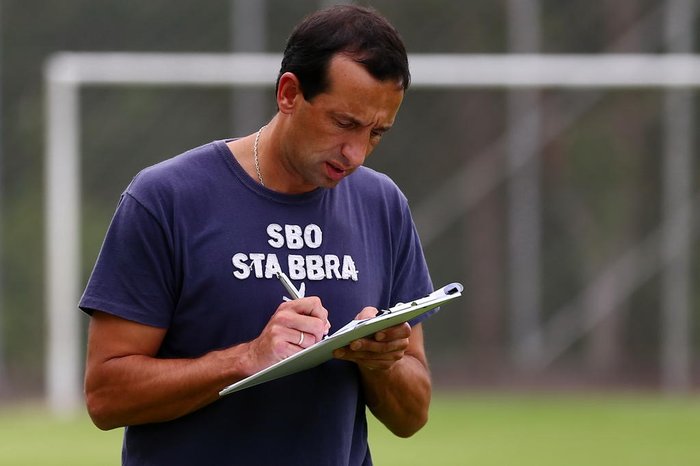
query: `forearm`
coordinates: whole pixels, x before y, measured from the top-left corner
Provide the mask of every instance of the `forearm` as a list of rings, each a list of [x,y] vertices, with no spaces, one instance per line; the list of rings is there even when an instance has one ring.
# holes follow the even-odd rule
[[[371,369],[360,367],[360,372],[367,404],[371,411],[391,432],[400,437],[408,437],[412,435],[425,425],[428,419],[428,413],[432,390],[430,376],[426,362],[416,357],[407,354],[389,369],[383,370]]]
[[[201,357],[192,359],[161,359],[156,357],[167,330],[133,322],[95,310],[91,319],[88,341],[85,385],[87,408],[95,424],[102,429],[172,420],[196,410],[216,400],[221,389],[301,350],[297,343],[300,333],[305,332],[307,346],[321,339],[323,332],[327,330],[327,311],[322,307],[319,299],[310,297],[281,304],[259,337],[252,341],[209,353]]]
[[[128,355],[109,359],[87,370],[85,385],[87,408],[97,427],[105,430],[123,426],[172,420],[201,408],[218,399],[218,392],[227,385],[248,375],[244,367],[245,350],[244,345],[222,351],[216,351],[196,359],[160,359],[143,355]]]

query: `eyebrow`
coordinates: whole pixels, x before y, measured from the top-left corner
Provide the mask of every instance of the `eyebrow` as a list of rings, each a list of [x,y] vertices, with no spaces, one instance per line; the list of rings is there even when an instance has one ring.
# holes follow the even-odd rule
[[[369,124],[365,124],[356,118],[351,115],[343,113],[333,113],[332,115],[337,118],[344,119],[356,126],[363,127],[369,126]],[[387,126],[378,126],[372,130],[382,133],[389,131],[392,127],[392,125]]]

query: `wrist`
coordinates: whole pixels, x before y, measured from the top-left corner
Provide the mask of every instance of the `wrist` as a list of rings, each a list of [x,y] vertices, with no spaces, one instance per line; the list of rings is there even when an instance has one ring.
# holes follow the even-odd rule
[[[250,343],[245,343],[210,353],[216,360],[215,366],[220,377],[220,381],[226,386],[230,384],[254,374],[256,371],[251,352]]]

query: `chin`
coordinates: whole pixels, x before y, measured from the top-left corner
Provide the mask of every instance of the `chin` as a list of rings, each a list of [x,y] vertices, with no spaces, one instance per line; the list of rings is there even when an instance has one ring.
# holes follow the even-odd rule
[[[324,183],[319,186],[327,189],[331,189],[337,187],[338,185],[342,180],[330,180],[326,179]]]

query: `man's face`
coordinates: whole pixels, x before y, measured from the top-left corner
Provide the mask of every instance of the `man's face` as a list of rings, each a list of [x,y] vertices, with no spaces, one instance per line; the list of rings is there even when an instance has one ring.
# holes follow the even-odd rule
[[[309,101],[300,98],[290,114],[288,140],[282,142],[284,149],[282,162],[285,168],[296,180],[297,185],[292,191],[302,192],[321,187],[332,188],[359,167],[380,141],[383,134],[391,128],[405,93],[399,82],[391,81],[380,81],[371,76],[362,66],[346,56],[338,55],[331,60],[329,67],[329,88]]]

